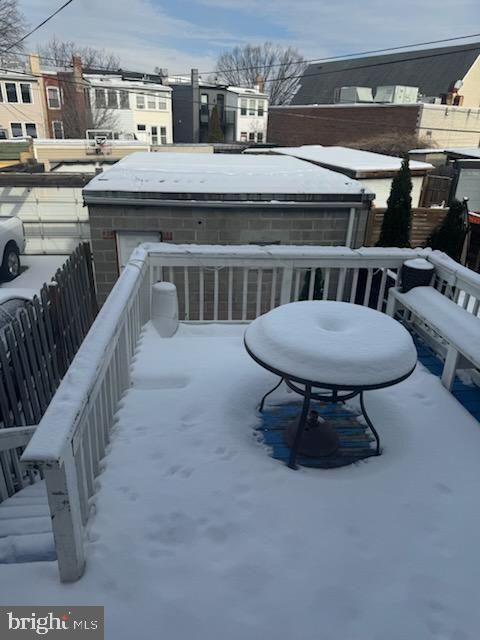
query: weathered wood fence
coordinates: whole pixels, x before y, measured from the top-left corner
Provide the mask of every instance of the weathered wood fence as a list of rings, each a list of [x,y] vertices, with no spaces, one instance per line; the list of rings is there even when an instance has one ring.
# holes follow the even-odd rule
[[[0,332],[0,502],[23,487],[25,475],[19,464],[22,447],[27,444],[30,434],[42,418],[64,375],[96,316],[98,311],[90,247],[87,242],[78,246],[54,276],[49,284],[45,284],[37,296],[17,312],[17,317]],[[29,478],[33,481],[33,471],[29,470]],[[21,427],[32,427],[20,430]]]
[[[443,220],[448,210],[447,208],[413,208],[412,213],[410,243],[412,247],[425,247],[428,238],[431,233]],[[378,240],[386,208],[373,208],[370,212],[369,219],[367,225],[365,246],[374,246]]]

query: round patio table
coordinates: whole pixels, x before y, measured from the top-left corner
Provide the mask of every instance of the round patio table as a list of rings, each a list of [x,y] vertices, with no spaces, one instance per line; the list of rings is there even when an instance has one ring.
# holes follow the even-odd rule
[[[304,398],[302,410],[291,449],[288,466],[295,469],[297,457],[309,411],[311,399],[336,403],[359,396],[362,413],[376,440],[376,455],[381,453],[379,436],[365,408],[364,391],[385,388],[399,383],[412,374],[417,362],[417,352],[410,333],[398,322],[389,316],[368,307],[343,302],[325,301],[301,301],[280,306],[254,320],[245,331],[244,341],[247,352],[259,365],[280,377],[280,381],[262,397],[259,410],[263,410],[265,400],[284,381],[288,387]]]

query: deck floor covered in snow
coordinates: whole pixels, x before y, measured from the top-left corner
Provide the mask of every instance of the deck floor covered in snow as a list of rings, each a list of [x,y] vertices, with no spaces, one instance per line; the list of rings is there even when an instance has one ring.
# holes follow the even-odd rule
[[[392,388],[367,393],[368,410],[382,437],[383,455],[339,469],[291,469],[271,457],[268,447],[258,441],[258,400],[274,384],[275,378],[248,357],[242,343],[243,326],[183,325],[173,339],[159,339],[151,326],[146,326],[133,367],[133,385],[123,399],[101,475],[86,534],[87,568],[82,580],[70,585],[59,584],[55,561],[1,566],[0,601],[5,604],[96,604],[105,606],[107,640],[166,638],[170,640],[254,639],[291,640],[377,640],[434,639],[477,640],[480,623],[477,590],[480,561],[478,550],[480,515],[478,508],[480,430],[477,421],[441,385],[439,379],[420,365],[409,379]],[[271,396],[271,405],[292,402],[293,395],[281,388]]]

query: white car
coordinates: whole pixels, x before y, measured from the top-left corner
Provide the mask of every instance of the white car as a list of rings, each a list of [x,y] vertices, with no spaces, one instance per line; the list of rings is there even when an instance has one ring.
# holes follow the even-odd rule
[[[20,254],[24,252],[25,246],[25,238],[23,224],[19,218],[15,216],[0,216],[0,257],[1,261],[0,268],[0,278],[3,282],[12,280],[20,274]]]

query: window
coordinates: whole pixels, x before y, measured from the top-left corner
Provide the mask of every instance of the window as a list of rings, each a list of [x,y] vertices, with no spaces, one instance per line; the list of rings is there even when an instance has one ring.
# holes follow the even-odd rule
[[[209,98],[208,94],[204,93],[202,93],[200,97],[200,103],[201,103],[200,107],[200,111],[201,115],[204,115],[208,116],[209,110]]]
[[[119,108],[118,107],[118,103],[117,94],[116,90],[110,88],[107,92],[107,102],[108,108],[115,109]]]
[[[7,96],[7,101],[10,103],[18,103],[17,88],[15,83],[5,83],[6,92]]]
[[[137,94],[136,97],[136,105],[137,109],[144,109],[145,107],[145,96],[142,94]]]
[[[155,95],[151,94],[148,94],[147,97],[147,108],[150,109],[156,109],[156,102]]]
[[[158,145],[158,127],[156,126],[152,126],[151,129],[151,144],[154,145]]]
[[[258,116],[262,117],[264,114],[264,101],[260,100],[259,100],[257,104],[258,104],[258,111],[257,109]]]
[[[51,109],[60,109],[60,95],[58,87],[47,87],[47,93],[48,107]]]
[[[95,102],[96,108],[102,109],[101,108],[106,108],[106,101],[105,90],[103,89],[95,89]]]
[[[254,132],[250,132],[248,137],[249,141],[254,142],[255,140],[255,134]]]
[[[53,137],[56,139],[63,139],[64,137],[63,121],[53,121],[52,124],[53,133]]]
[[[0,86],[0,102],[3,102],[4,101],[3,94],[3,89],[1,83]]]
[[[259,143],[263,143],[264,137],[264,136],[263,132],[258,132],[257,135],[257,142]]]
[[[241,132],[240,137],[240,141],[243,142],[247,142],[247,132]]]
[[[137,131],[142,132],[146,132],[146,125],[142,124],[138,124],[137,127]]]
[[[129,95],[127,91],[123,90],[122,89],[119,93],[120,99],[120,108],[123,109],[129,109]]]
[[[161,144],[167,144],[167,128],[165,127],[160,127],[161,140]]]
[[[20,89],[23,103],[32,103],[31,85],[28,83],[20,83]]]
[[[241,108],[240,112],[242,116],[246,116],[247,114],[247,99],[241,99]]]
[[[168,97],[167,94],[163,94],[163,93],[159,95],[158,109],[161,110],[166,110],[167,108],[167,101]]]
[[[11,129],[12,137],[22,137],[23,135],[23,131],[22,124],[20,123],[11,123]]]
[[[257,102],[254,100],[249,100],[249,116],[255,116],[256,112],[255,106],[256,106],[255,102]]]
[[[25,123],[26,133],[26,135],[33,138],[37,138],[37,128],[35,123]]]

